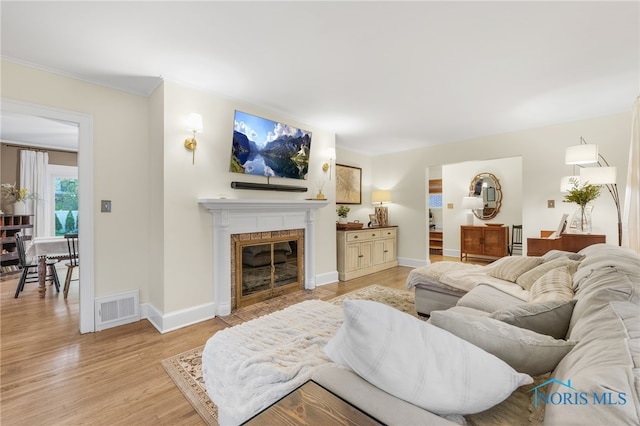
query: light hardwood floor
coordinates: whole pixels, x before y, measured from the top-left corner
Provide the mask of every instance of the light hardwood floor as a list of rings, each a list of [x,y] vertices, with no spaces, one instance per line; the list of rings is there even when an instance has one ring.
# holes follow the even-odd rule
[[[20,425],[202,425],[202,420],[164,371],[161,360],[204,344],[209,337],[226,326],[220,319],[214,319],[164,334],[159,334],[152,325],[145,320],[95,333],[81,335],[78,330],[78,297],[77,282],[72,283],[67,301],[50,286],[44,299],[38,297],[37,284],[28,284],[18,299],[13,298],[17,282],[16,278],[1,281],[0,332],[0,422],[3,426]],[[322,286],[338,295],[376,283],[404,290],[406,278],[411,268],[399,267],[350,281]]]

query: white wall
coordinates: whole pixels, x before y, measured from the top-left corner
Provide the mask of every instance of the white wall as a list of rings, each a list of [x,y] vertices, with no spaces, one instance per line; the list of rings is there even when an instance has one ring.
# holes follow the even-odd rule
[[[358,220],[366,227],[369,220],[369,214],[373,214],[374,208],[371,203],[371,192],[375,189],[386,189],[384,188],[372,188],[372,172],[371,157],[363,154],[345,149],[340,147],[336,147],[336,163],[353,167],[357,167],[362,169],[362,204],[352,204],[346,205],[351,208],[347,218],[351,222]],[[335,181],[332,186],[335,192]],[[335,220],[338,218],[336,213]]]
[[[94,215],[95,297],[139,289],[142,301],[147,299],[149,236],[147,221],[149,205],[148,182],[148,111],[146,98],[3,61],[1,80],[3,98],[87,114],[93,116],[93,164],[79,164],[79,168],[92,166],[94,175],[93,195]],[[100,199],[112,199],[112,213],[100,213]]]
[[[335,134],[315,127],[218,97],[169,82],[164,83],[164,174],[163,178],[164,216],[164,306],[159,307],[165,314],[211,302],[213,297],[213,274],[212,265],[213,247],[211,214],[197,204],[198,198],[217,198],[221,196],[229,198],[280,199],[301,199],[315,197],[323,179],[328,180],[328,175],[322,171],[322,164],[328,160],[327,151],[335,146]],[[241,190],[231,189],[230,184],[234,180],[266,183],[265,177],[234,174],[229,172],[234,119],[234,113],[236,109],[270,119],[283,122],[312,132],[312,139],[308,180],[296,182],[286,179],[271,178],[271,183],[289,184],[308,187],[309,191],[305,193]],[[318,210],[316,216],[316,251],[323,254],[316,258],[316,271],[319,283],[336,276],[335,205],[331,204]],[[190,152],[183,147],[183,140],[190,135],[185,129],[185,118],[192,112],[202,113],[204,130],[196,138],[198,143],[194,165]],[[329,200],[336,200],[333,185],[325,184],[323,191]]]
[[[96,297],[140,289],[140,303],[151,305],[154,315],[177,315],[212,302],[212,244],[211,215],[196,204],[199,197],[260,198],[309,198],[315,196],[322,179],[329,179],[320,166],[327,160],[326,150],[335,146],[335,134],[314,127],[171,83],[162,84],[149,99],[4,61],[2,65],[2,96],[10,99],[90,114],[94,121],[94,174],[93,201],[94,205],[95,293]],[[260,177],[233,175],[228,172],[235,108],[310,130],[313,134],[309,180],[299,184],[309,187],[308,193],[289,193],[231,190],[231,180],[259,181]],[[316,214],[316,251],[323,254],[316,259],[317,282],[324,283],[337,279],[335,245],[335,205],[330,204]],[[190,112],[200,112],[204,119],[204,133],[199,134],[195,166],[191,161],[191,153],[184,149],[183,142],[189,135],[183,122]],[[100,199],[112,199],[113,211],[109,214],[98,213]],[[333,185],[325,185],[323,191],[330,200],[336,199]]]
[[[471,181],[478,174],[486,172],[491,173],[498,179],[502,193],[502,204],[499,212],[494,218],[487,220],[480,220],[474,216],[474,225],[482,225],[486,223],[501,223],[507,226],[522,223],[522,161],[521,157],[508,158],[482,161],[472,161],[443,165],[442,169],[443,189],[443,254],[449,256],[459,256],[460,246],[460,226],[467,224],[467,210],[462,208],[461,204],[462,198],[469,195]],[[454,209],[448,209],[448,204],[452,204]]]
[[[542,229],[556,229],[563,213],[573,214],[576,205],[562,203],[563,195],[559,189],[560,177],[572,174],[572,167],[564,165],[564,152],[567,147],[579,143],[581,135],[590,143],[599,144],[601,152],[611,164],[617,166],[618,182],[625,182],[631,131],[631,107],[635,96],[630,96],[629,112],[625,113],[487,137],[376,157],[372,159],[372,185],[390,185],[394,195],[394,220],[399,226],[399,258],[423,261],[427,258],[426,247],[425,168],[467,161],[481,161],[501,158],[522,157],[522,209],[525,244],[527,237],[537,237]],[[617,244],[617,223],[615,207],[610,195],[605,191],[594,203],[594,233],[606,233],[608,243]],[[625,184],[618,184],[620,199],[624,199]],[[547,209],[547,200],[554,200],[556,208]]]

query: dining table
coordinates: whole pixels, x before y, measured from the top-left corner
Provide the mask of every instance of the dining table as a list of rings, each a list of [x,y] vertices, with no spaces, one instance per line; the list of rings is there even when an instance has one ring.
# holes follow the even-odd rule
[[[36,237],[31,240],[25,252],[27,257],[38,258],[38,289],[40,298],[44,298],[46,294],[46,287],[45,283],[46,273],[46,260],[49,258],[63,259],[69,256],[67,241],[64,237]]]

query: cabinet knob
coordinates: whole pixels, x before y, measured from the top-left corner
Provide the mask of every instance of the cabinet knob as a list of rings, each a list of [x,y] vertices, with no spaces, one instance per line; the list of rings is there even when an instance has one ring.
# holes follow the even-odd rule
[[[360,254],[362,255],[357,256],[360,258],[364,257],[364,255]]]
[[[354,239],[358,239],[358,235],[356,235],[355,234]]]
[[[389,250],[384,250],[384,253],[387,253],[388,251]]]

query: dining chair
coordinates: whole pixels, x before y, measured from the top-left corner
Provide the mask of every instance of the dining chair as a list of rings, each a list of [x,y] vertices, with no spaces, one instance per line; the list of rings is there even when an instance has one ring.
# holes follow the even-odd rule
[[[14,236],[16,240],[16,245],[18,253],[19,264],[19,268],[23,270],[14,296],[17,299],[19,295],[24,289],[25,283],[39,282],[39,277],[38,270],[39,264],[38,259],[27,259],[24,243],[24,237],[22,233],[18,232]],[[52,281],[58,293],[60,290],[60,284],[55,266],[58,260],[54,259],[46,259],[46,268],[49,272],[48,274],[45,270],[45,281]]]
[[[64,289],[64,298],[67,299],[68,294],[74,268],[79,267],[78,246],[78,233],[68,233],[63,236],[67,242],[69,262],[65,264],[67,267],[67,272],[65,280]],[[77,277],[74,281],[78,281]]]
[[[516,251],[520,255],[522,255],[522,244],[523,246],[522,237],[522,225],[512,225],[511,243],[508,249],[509,255],[513,256]]]

